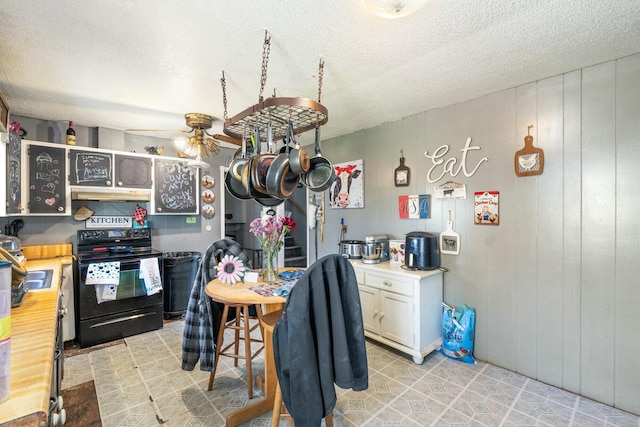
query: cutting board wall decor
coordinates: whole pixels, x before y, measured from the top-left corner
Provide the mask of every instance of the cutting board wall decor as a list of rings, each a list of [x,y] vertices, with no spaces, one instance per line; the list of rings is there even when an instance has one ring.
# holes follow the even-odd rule
[[[543,173],[544,167],[544,153],[542,149],[533,146],[533,138],[530,134],[530,130],[534,125],[530,125],[528,128],[528,134],[524,139],[525,143],[525,147],[515,153],[514,160],[514,165],[516,176],[524,176],[539,175]]]

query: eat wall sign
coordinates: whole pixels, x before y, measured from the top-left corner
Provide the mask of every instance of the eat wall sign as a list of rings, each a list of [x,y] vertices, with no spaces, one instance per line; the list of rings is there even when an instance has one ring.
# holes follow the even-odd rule
[[[488,157],[483,157],[470,172],[467,167],[467,156],[469,151],[480,150],[480,146],[471,146],[472,137],[468,137],[465,145],[460,151],[463,153],[459,165],[455,157],[451,157],[445,160],[444,158],[449,150],[449,145],[442,145],[431,154],[425,150],[425,157],[431,160],[432,164],[427,175],[428,182],[433,183],[442,179],[447,173],[452,177],[456,176],[462,171],[467,178],[473,176],[481,164],[488,161]]]

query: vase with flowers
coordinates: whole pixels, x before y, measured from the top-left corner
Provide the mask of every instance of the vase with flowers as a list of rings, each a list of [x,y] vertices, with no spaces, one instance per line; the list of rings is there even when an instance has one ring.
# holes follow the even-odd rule
[[[255,219],[250,224],[250,231],[258,238],[263,254],[263,281],[270,283],[276,282],[278,277],[276,261],[278,253],[284,244],[284,238],[290,231],[298,229],[293,218],[280,216],[276,219],[273,215],[266,215]]]

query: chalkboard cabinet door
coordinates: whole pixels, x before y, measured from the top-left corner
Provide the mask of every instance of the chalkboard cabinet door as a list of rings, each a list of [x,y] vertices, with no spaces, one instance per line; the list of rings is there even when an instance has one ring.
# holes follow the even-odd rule
[[[69,152],[69,163],[70,173],[69,175],[70,185],[77,186],[87,186],[110,187],[113,185],[113,154],[109,153],[89,150],[81,150],[71,149]]]
[[[28,149],[28,183],[29,203],[28,208],[29,214],[67,214],[66,173],[66,148],[47,145],[39,145],[29,144]]]
[[[9,131],[9,142],[7,146],[6,157],[6,214],[19,214],[23,213],[22,196],[22,177],[21,173],[22,161],[22,139],[15,133]]]
[[[199,209],[199,184],[198,169],[187,165],[184,161],[162,159],[156,158],[154,170],[155,180],[155,188],[152,208],[154,214],[197,214]]]
[[[152,189],[152,162],[151,158],[147,157],[132,156],[128,155],[115,154],[115,187]]]

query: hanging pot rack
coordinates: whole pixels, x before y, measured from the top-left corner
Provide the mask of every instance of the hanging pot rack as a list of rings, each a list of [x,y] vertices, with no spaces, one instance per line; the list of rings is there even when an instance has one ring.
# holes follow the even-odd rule
[[[310,99],[295,97],[276,97],[274,92],[274,96],[266,99],[262,96],[266,82],[268,61],[270,49],[270,35],[266,29],[263,47],[261,83],[258,103],[228,119],[227,114],[226,84],[223,70],[221,80],[224,108],[224,127],[223,132],[230,137],[240,139],[254,133],[254,129],[258,128],[260,135],[264,136],[261,140],[266,140],[267,130],[268,125],[271,125],[273,140],[283,139],[287,134],[289,129],[289,123],[293,124],[294,134],[300,134],[323,125],[328,122],[328,110],[320,102],[324,61],[320,58],[318,98],[317,102]]]
[[[282,139],[287,133],[289,121],[293,124],[295,134],[299,134],[323,125],[328,121],[328,111],[323,105],[313,100],[303,98],[283,97],[272,97],[250,107],[233,117],[225,121],[224,134],[234,138],[242,138],[252,129],[259,128],[261,135],[266,135],[267,126],[270,121],[274,140]]]

